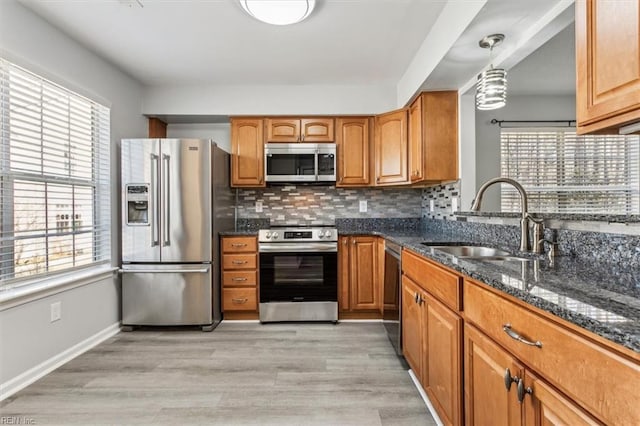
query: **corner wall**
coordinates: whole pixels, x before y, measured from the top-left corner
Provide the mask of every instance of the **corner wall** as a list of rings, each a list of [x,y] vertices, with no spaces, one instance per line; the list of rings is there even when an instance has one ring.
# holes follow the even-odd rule
[[[0,5],[0,54],[10,61],[72,90],[107,105],[111,108],[111,120],[112,240],[112,264],[119,264],[119,139],[126,137],[145,137],[147,120],[141,115],[142,89],[141,84],[46,22],[15,0],[3,0]],[[62,354],[79,344],[114,327],[120,321],[119,302],[119,279],[115,278],[102,279],[43,298],[16,306],[5,304],[0,305],[0,339],[2,343],[0,354],[0,384],[4,384]],[[62,319],[53,323],[49,322],[50,303],[54,301],[62,301]]]

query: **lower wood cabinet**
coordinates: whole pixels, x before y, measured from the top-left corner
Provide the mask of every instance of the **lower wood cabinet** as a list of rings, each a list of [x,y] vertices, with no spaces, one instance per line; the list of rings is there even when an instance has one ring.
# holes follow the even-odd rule
[[[597,424],[596,419],[606,424],[640,424],[640,405],[637,400],[640,383],[640,362],[616,350],[613,344],[607,344],[594,336],[590,337],[587,331],[537,310],[490,287],[469,279],[464,280],[464,308],[466,324],[472,324],[487,337],[483,342],[490,340],[510,353],[524,368],[524,377],[522,371],[511,374],[522,381],[522,388],[526,390],[521,399],[527,412],[532,412],[534,417],[539,420],[558,416],[557,420],[547,424]],[[466,379],[467,393],[471,392],[468,387],[477,386],[474,376]],[[484,393],[483,400],[489,402],[494,394]],[[469,343],[466,344],[467,361],[469,361]],[[473,366],[467,364],[464,368],[473,370]],[[467,415],[475,415],[473,408]],[[539,378],[533,375],[533,371],[539,374]]]
[[[378,237],[372,236],[341,236],[339,240],[338,254],[339,274],[338,292],[339,298],[339,311],[344,312],[377,311],[379,316],[380,304],[380,286],[378,270]]]
[[[258,267],[257,238],[253,236],[242,237],[231,236],[222,238],[221,244],[222,256],[222,268],[221,272],[222,282],[222,309],[226,319],[233,319],[237,314],[239,318],[257,318],[258,306]]]
[[[449,308],[427,289],[453,286],[458,286],[460,278],[446,271],[410,252],[403,251],[402,302],[402,336],[404,356],[419,380],[443,423],[449,425],[459,425],[463,423],[462,396],[462,344],[463,322],[460,314]]]

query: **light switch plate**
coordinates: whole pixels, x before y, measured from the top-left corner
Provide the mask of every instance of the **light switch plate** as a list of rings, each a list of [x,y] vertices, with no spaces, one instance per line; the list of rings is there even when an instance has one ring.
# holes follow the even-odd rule
[[[263,212],[263,203],[261,200],[257,200],[255,204],[255,211],[256,213],[260,213]]]
[[[55,302],[50,305],[50,322],[54,322],[60,320],[61,318],[61,302],[59,301]]]
[[[367,200],[360,200],[359,203],[359,212],[364,213],[362,212],[367,212]]]
[[[452,212],[454,212],[458,211],[458,197],[452,197],[451,202]]]
[[[429,208],[430,212],[433,212],[435,207],[435,200],[431,199],[430,201],[429,199]]]

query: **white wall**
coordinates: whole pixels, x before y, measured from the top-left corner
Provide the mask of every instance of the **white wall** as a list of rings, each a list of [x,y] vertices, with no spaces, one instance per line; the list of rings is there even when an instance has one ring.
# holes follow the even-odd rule
[[[229,123],[203,124],[196,123],[196,124],[177,123],[175,124],[168,124],[167,129],[167,138],[190,138],[211,139],[215,141],[219,147],[231,154],[231,134],[230,136],[231,127]]]
[[[492,119],[503,120],[575,120],[575,97],[570,95],[562,96],[507,96],[507,104],[504,108],[492,111],[476,111],[475,119],[476,127],[475,165],[476,169],[475,182],[476,190],[486,181],[500,175],[500,129],[498,125],[489,123]],[[500,211],[500,202],[499,185],[495,185],[485,193],[482,205],[482,211]],[[464,205],[462,210],[469,210],[469,205]],[[461,156],[468,155],[463,150]]]
[[[118,241],[119,231],[119,160],[118,141],[125,137],[146,137],[146,119],[141,115],[142,89],[141,84],[114,67],[13,0],[2,0],[0,7],[0,54],[11,61],[60,84],[111,107],[112,173],[112,256],[116,265],[119,259]],[[53,355],[66,351],[70,347],[119,322],[119,285],[117,279],[108,279],[73,289],[45,299],[27,303],[0,311],[0,338],[2,349],[0,353],[0,384],[8,380],[44,362]],[[62,300],[62,320],[54,323],[48,323],[50,304],[56,297]]]
[[[396,109],[396,94],[395,85],[385,86],[253,86],[199,86],[147,87],[144,96],[143,113],[149,115],[306,115],[375,114]]]

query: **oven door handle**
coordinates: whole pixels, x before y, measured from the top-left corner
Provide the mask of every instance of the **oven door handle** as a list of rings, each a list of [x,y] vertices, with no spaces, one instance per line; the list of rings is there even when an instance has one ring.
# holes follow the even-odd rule
[[[270,253],[285,252],[289,253],[308,252],[337,252],[337,243],[333,242],[319,242],[317,243],[306,243],[302,244],[298,243],[261,243],[259,246],[259,253]]]

